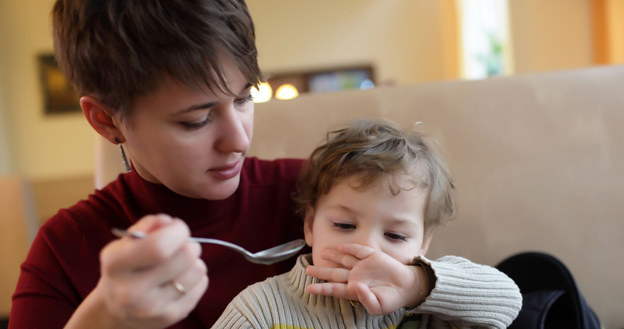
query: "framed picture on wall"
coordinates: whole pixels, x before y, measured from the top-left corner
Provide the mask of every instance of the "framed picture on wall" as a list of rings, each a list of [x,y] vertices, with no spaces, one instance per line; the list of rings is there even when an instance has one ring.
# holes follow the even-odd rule
[[[275,97],[279,98],[278,94],[280,86],[287,85],[291,86],[296,89],[297,93],[331,92],[352,89],[364,89],[373,88],[375,85],[374,71],[372,65],[359,65],[361,66],[339,67],[318,70],[268,74],[267,82],[275,92]]]
[[[53,114],[79,112],[81,111],[79,104],[79,98],[66,78],[64,74],[60,69],[57,64],[53,54],[42,54],[38,56],[38,62],[40,74],[40,78],[45,114]]]

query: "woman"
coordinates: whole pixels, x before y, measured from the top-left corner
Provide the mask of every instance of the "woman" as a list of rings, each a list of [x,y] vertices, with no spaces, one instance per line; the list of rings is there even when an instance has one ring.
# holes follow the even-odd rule
[[[132,171],[69,209],[62,210],[41,228],[23,265],[10,316],[10,328],[163,328],[182,320],[174,328],[209,327],[232,298],[247,285],[288,270],[293,264],[289,261],[269,266],[252,264],[227,249],[212,246],[201,249],[199,245],[188,241],[189,234],[217,238],[240,244],[250,250],[261,250],[302,236],[300,219],[295,215],[290,197],[302,162],[298,160],[263,161],[245,158],[252,136],[254,107],[249,89],[260,80],[252,22],[244,1],[117,1],[57,0],[52,13],[57,61],[81,96],[80,103],[87,120],[95,131],[111,142],[122,146],[131,163]],[[148,236],[142,240],[115,239],[111,232],[113,227],[144,231]]]

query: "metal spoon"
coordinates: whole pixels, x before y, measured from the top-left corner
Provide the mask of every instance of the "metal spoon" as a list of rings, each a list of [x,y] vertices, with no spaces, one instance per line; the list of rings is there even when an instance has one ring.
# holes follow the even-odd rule
[[[252,253],[241,247],[235,244],[217,239],[205,238],[190,237],[190,240],[195,242],[212,244],[216,244],[230,248],[244,255],[247,260],[254,263],[269,265],[286,259],[294,255],[305,246],[305,241],[301,239],[294,240],[271,248],[254,253]],[[146,237],[146,233],[139,231],[129,232],[123,229],[113,228],[111,233],[120,238],[127,236],[132,238],[139,239]]]

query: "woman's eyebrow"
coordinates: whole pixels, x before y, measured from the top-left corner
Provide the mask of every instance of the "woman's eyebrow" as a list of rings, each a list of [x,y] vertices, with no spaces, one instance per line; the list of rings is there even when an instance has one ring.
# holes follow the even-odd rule
[[[253,86],[252,85],[251,83],[247,83],[241,90],[238,95],[239,95],[239,97],[246,91]]]
[[[220,102],[218,101],[211,101],[213,102],[209,102],[200,104],[195,104],[188,107],[184,108],[179,111],[176,112],[176,114],[181,114],[191,112],[196,110],[207,109],[212,107],[218,104]]]
[[[195,104],[188,107],[182,109],[175,113],[178,114],[182,114],[198,110],[211,108],[219,103],[219,101],[213,101],[209,102],[200,104]],[[241,95],[245,93],[248,89],[252,87],[252,83],[247,83],[241,90],[236,97],[241,97]]]

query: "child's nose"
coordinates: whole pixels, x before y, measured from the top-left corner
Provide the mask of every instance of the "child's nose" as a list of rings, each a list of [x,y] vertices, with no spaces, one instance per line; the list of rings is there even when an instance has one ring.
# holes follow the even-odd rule
[[[357,235],[355,243],[373,248],[374,249],[378,249],[378,243],[376,237],[370,232],[361,231],[360,234]]]

